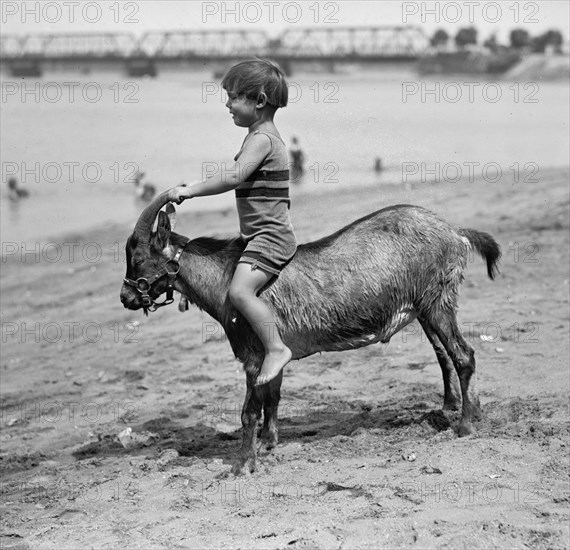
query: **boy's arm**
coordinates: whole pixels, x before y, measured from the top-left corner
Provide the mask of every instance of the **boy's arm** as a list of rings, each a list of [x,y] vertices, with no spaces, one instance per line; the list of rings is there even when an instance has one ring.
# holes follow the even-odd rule
[[[263,134],[252,135],[249,139],[240,156],[239,161],[235,162],[230,168],[221,169],[218,174],[204,181],[192,184],[186,188],[181,186],[171,189],[171,200],[180,204],[184,199],[205,196],[220,194],[234,189],[251,175],[263,161],[269,152],[271,145],[268,137]]]

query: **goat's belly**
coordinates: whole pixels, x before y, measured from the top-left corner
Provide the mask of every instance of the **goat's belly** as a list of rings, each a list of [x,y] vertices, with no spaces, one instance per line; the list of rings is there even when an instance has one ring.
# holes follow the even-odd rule
[[[395,314],[385,326],[381,327],[379,331],[372,334],[368,334],[356,337],[345,343],[345,347],[338,349],[355,349],[379,342],[388,343],[392,336],[399,332],[403,328],[417,318],[417,313],[411,308],[405,308]]]

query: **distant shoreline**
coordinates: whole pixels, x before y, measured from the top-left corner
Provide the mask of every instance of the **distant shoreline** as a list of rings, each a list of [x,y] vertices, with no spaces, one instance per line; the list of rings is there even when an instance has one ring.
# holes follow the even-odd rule
[[[473,76],[506,80],[562,80],[567,81],[570,75],[570,58],[565,54],[521,54],[509,50],[495,54],[487,52],[473,51],[441,52],[423,57],[418,61],[417,70],[421,76],[441,76],[445,77],[466,76]]]

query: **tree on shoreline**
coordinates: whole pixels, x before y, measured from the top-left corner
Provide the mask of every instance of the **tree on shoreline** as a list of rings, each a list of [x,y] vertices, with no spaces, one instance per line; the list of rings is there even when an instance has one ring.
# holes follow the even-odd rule
[[[430,40],[430,45],[435,48],[445,48],[449,40],[449,34],[443,29],[438,29],[434,34]]]
[[[548,47],[552,47],[555,53],[562,53],[563,36],[560,31],[554,30],[550,30],[536,37],[532,41],[532,48],[533,52],[540,53],[545,53]]]
[[[530,36],[528,32],[524,29],[515,29],[510,32],[510,47],[514,49],[521,49],[530,46],[531,42]]]
[[[461,49],[465,49],[469,45],[477,45],[477,36],[478,32],[475,27],[469,27],[467,28],[463,28],[459,30],[455,37],[455,43],[457,47]]]

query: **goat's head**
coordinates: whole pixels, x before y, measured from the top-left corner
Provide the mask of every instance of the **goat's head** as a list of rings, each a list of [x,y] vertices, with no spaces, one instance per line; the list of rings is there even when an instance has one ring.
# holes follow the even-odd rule
[[[128,239],[126,245],[126,257],[127,265],[125,281],[122,286],[120,297],[124,307],[134,310],[143,308],[146,315],[149,308],[158,297],[167,290],[168,281],[167,277],[156,278],[157,274],[165,268],[170,271],[168,264],[174,253],[170,240],[171,232],[175,223],[175,211],[173,206],[169,203],[168,192],[164,192],[158,196],[145,208],[135,226],[133,233]],[[157,230],[153,232],[153,226],[158,214]],[[167,203],[166,213],[159,210]]]

